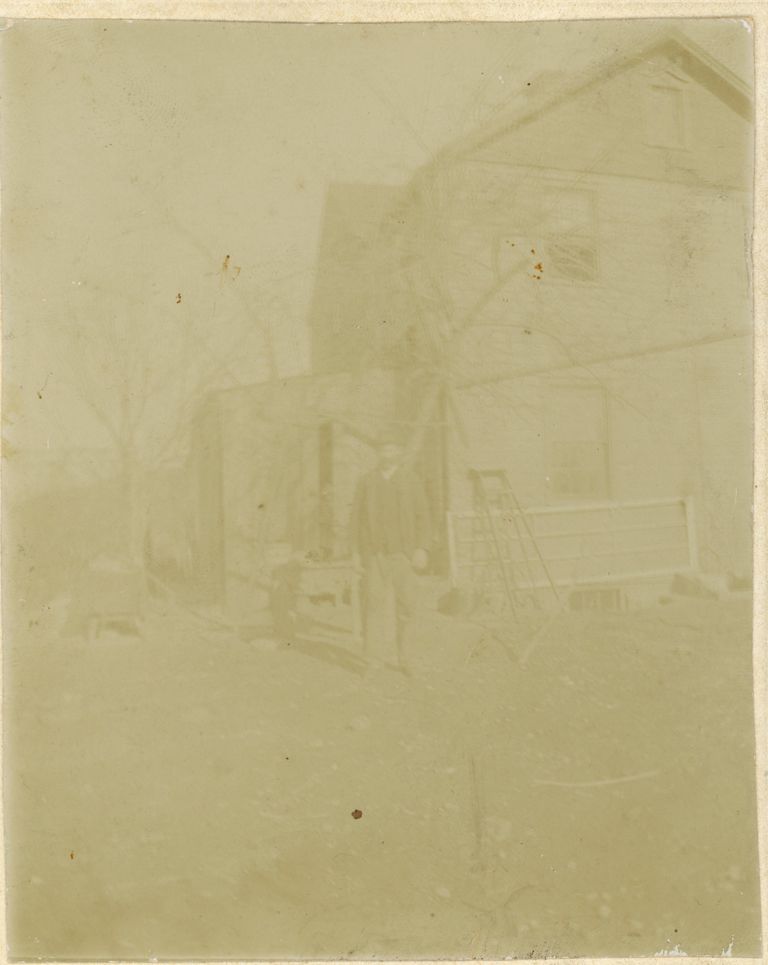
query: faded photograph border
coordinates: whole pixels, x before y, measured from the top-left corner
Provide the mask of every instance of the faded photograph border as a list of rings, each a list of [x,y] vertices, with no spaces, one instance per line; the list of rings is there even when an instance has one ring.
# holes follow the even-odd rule
[[[766,320],[768,300],[768,172],[768,136],[765,119],[768,115],[768,14],[762,3],[612,2],[492,2],[390,2],[383,0],[337,3],[318,0],[273,2],[182,0],[178,2],[91,2],[84,0],[74,10],[64,4],[6,0],[0,3],[0,15],[9,19],[64,19],[207,20],[289,22],[506,21],[709,17],[750,19],[754,30],[756,75],[755,95],[756,149],[755,201],[752,276],[755,306],[754,369],[754,478],[755,482],[753,551],[754,608],[753,641],[760,859],[761,893],[764,955],[768,930],[768,664],[768,453],[768,332]],[[647,959],[581,958],[585,962],[643,962]],[[5,916],[0,921],[3,961],[7,960]],[[689,958],[690,963],[713,962],[718,959]],[[752,963],[758,959],[734,959]],[[559,961],[556,957],[539,960]]]

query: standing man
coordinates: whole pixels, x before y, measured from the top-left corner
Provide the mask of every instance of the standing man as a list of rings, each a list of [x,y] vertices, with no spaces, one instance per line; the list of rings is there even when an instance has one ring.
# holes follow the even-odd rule
[[[403,449],[396,435],[386,434],[377,443],[378,465],[362,477],[358,485],[351,521],[353,552],[363,571],[363,624],[366,655],[370,664],[387,664],[407,673],[404,656],[403,637],[405,624],[414,608],[414,573],[427,567],[430,536],[429,510],[423,487],[417,476],[403,465]]]

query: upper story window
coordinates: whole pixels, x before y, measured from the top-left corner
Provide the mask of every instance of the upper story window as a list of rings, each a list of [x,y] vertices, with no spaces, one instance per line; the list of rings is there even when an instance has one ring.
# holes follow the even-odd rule
[[[605,443],[598,441],[585,441],[576,439],[552,443],[550,455],[550,475],[553,494],[577,499],[606,497],[607,490]]]
[[[546,234],[546,271],[554,276],[579,281],[591,281],[597,277],[598,260],[595,203],[594,195],[590,191],[571,189],[556,189],[547,193],[543,201],[543,223]]]
[[[685,146],[685,114],[684,91],[678,86],[651,85],[646,92],[646,136],[648,145],[673,148],[681,148]]]
[[[605,390],[601,386],[589,385],[551,387],[549,395],[549,415],[548,424],[549,446],[549,476],[552,493],[559,497],[579,499],[595,499],[607,497],[609,488],[607,402]]]

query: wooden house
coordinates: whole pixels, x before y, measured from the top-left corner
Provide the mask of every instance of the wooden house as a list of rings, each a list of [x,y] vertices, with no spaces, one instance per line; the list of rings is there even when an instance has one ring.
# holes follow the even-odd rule
[[[584,593],[620,588],[610,599],[649,600],[677,573],[706,572],[745,579],[751,571],[752,440],[752,340],[750,274],[752,105],[749,87],[680,34],[664,30],[642,49],[621,52],[586,75],[538,93],[534,79],[529,106],[450,145],[400,189],[373,185],[331,185],[322,229],[310,323],[313,369],[306,377],[234,390],[212,401],[218,450],[223,585],[252,580],[255,544],[287,543],[330,560],[348,556],[347,521],[354,481],[370,460],[375,425],[398,424],[410,429],[410,455],[424,475],[435,519],[434,567],[462,586],[483,586],[500,574],[515,585],[585,599]],[[499,491],[478,502],[477,472],[493,472]],[[266,524],[260,515],[278,499],[284,507]]]

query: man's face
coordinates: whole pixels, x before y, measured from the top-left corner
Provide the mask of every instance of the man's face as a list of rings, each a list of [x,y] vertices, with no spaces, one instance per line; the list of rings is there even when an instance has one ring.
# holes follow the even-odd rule
[[[391,468],[399,464],[401,456],[401,448],[395,443],[388,442],[382,445],[379,449],[379,463],[382,468]]]

